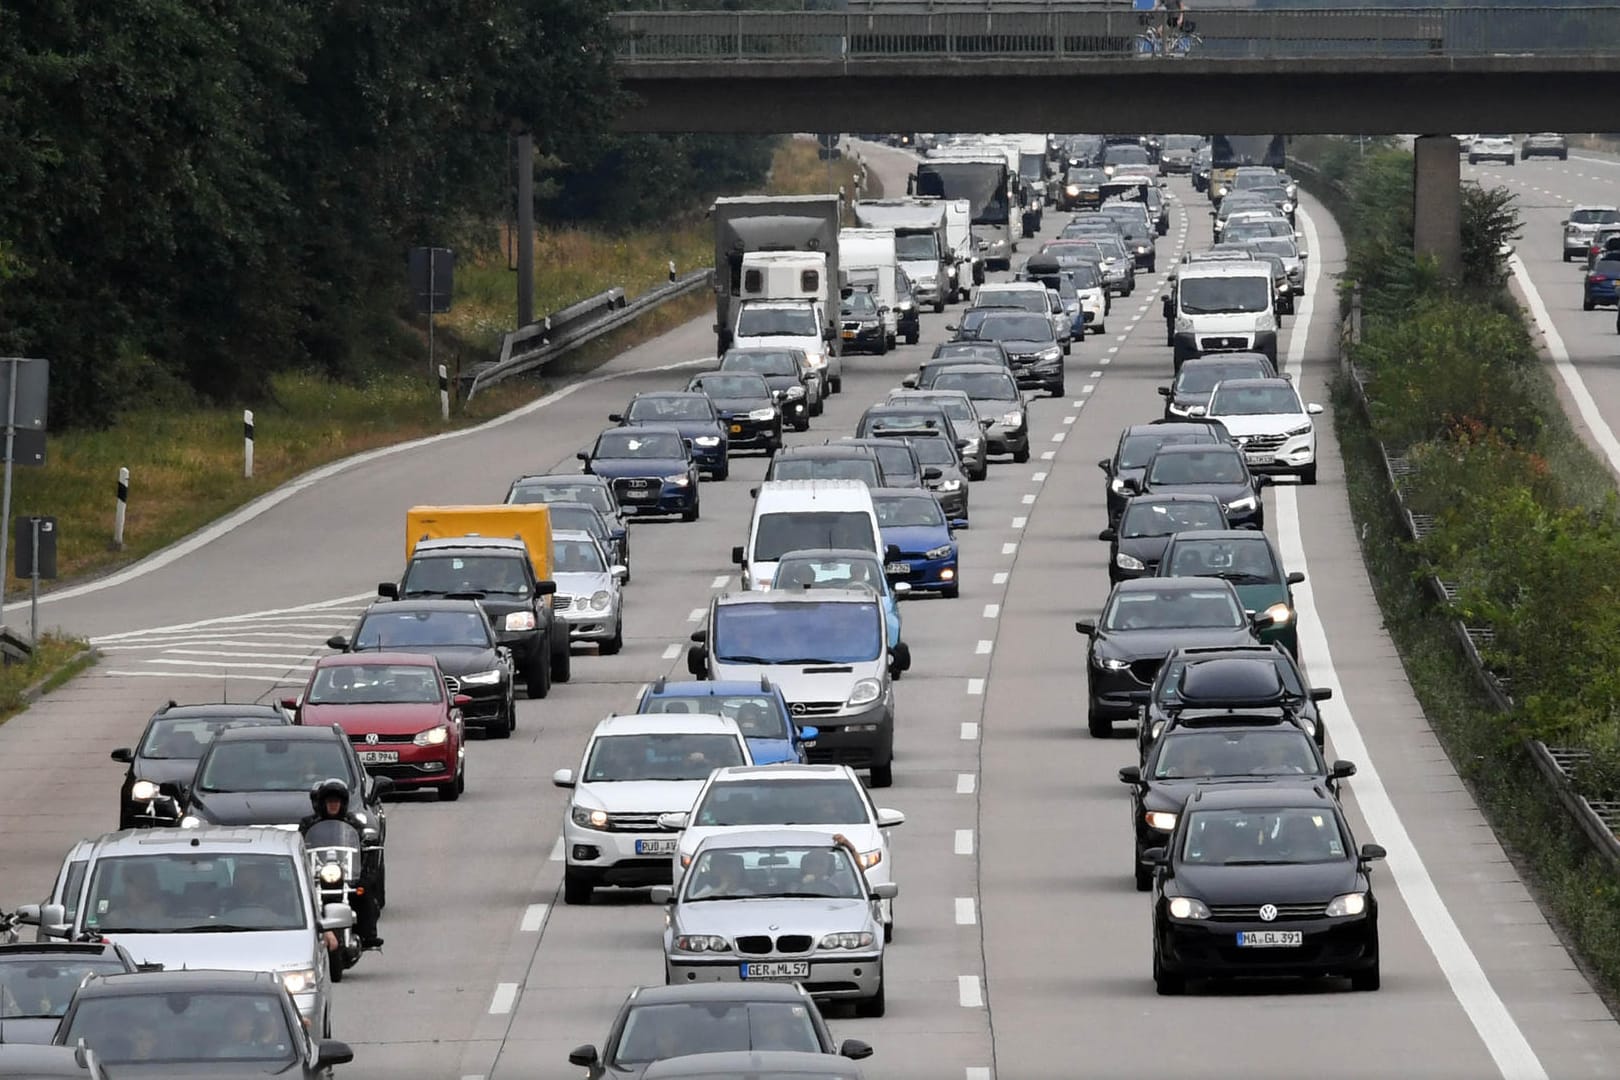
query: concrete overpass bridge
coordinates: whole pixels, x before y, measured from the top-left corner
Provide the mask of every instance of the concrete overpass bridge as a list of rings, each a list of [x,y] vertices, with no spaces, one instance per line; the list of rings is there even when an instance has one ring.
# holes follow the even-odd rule
[[[1298,9],[1205,9],[1193,0],[1196,37],[1185,56],[1141,52],[1146,13],[1085,0],[935,3],[871,3],[837,11],[636,12],[615,14],[618,75],[636,103],[619,118],[622,130],[771,132],[877,130],[1164,130],[1358,134],[1440,131],[1614,130],[1620,117],[1620,3],[1566,6]]]

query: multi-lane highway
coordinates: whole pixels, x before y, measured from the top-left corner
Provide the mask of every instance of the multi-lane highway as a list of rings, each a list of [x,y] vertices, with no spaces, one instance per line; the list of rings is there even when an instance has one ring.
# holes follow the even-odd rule
[[[1620,1056],[1620,1031],[1546,924],[1424,723],[1374,605],[1351,524],[1332,425],[1321,424],[1319,485],[1267,488],[1268,522],[1290,567],[1308,575],[1298,590],[1303,657],[1314,684],[1335,690],[1327,711],[1332,753],[1361,766],[1345,797],[1358,838],[1390,850],[1375,876],[1382,912],[1383,990],[1355,995],[1338,984],[1254,986],[1159,999],[1149,977],[1149,900],[1133,890],[1126,792],[1114,776],[1135,745],[1085,735],[1083,643],[1071,626],[1107,595],[1100,459],[1112,450],[1120,425],[1157,416],[1169,367],[1157,297],[1161,274],[1141,276],[1135,296],[1116,300],[1107,335],[1087,339],[1069,357],[1068,397],[1034,402],[1032,461],[997,464],[972,490],[974,528],[962,534],[962,598],[908,602],[903,614],[916,665],[898,685],[895,784],[877,800],[908,815],[893,841],[900,894],[886,1018],[860,1021],[832,1012],[834,1034],[871,1041],[870,1077],[1041,1080],[1072,1077],[1610,1077]],[[684,673],[684,643],[710,596],[737,583],[726,554],[739,539],[764,459],[738,460],[730,481],[706,486],[701,522],[634,524],[636,579],[627,590],[626,648],[618,657],[576,656],[573,681],[542,702],[523,701],[513,740],[471,746],[468,795],[454,806],[403,798],[391,807],[387,949],[368,956],[337,990],[335,1034],[357,1048],[343,1078],[571,1077],[566,1051],[601,1037],[628,988],[661,979],[661,913],[640,893],[604,892],[591,907],[562,906],[558,834],[564,795],[548,783],[553,769],[575,765],[590,727],[659,675]],[[291,694],[320,642],[354,616],[374,584],[399,572],[404,509],[412,503],[497,501],[518,472],[575,469],[574,455],[635,390],[675,386],[713,354],[706,317],[633,351],[502,423],[339,470],[99,588],[71,590],[45,607],[49,621],[100,640],[102,665],[0,728],[0,902],[38,899],[70,841],[114,827],[119,770],[105,753],[131,740],[156,701]],[[1308,199],[1301,217],[1311,258],[1308,298],[1287,325],[1280,353],[1308,400],[1327,402],[1338,337],[1332,287],[1344,253],[1335,225]],[[847,358],[843,391],[799,443],[840,436],[946,334],[946,316],[924,315],[924,343],[877,358]],[[1207,203],[1179,179],[1159,266],[1209,242]],[[897,152],[867,149],[888,190],[901,190],[912,160]],[[1532,231],[1520,250],[1529,258],[1555,251],[1553,230]]]

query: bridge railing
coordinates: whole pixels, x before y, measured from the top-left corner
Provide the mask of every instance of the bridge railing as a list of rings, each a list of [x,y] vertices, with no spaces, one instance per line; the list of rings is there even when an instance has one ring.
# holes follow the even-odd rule
[[[1137,40],[1160,16],[1123,9],[1103,10],[1092,4],[1015,3],[986,8],[831,11],[631,12],[610,16],[620,37],[617,54],[620,64],[682,62],[818,60],[850,63],[887,60],[1065,60],[1115,57],[1138,52]],[[1620,3],[1577,7],[1564,6],[1217,10],[1193,11],[1190,19],[1198,37],[1196,53],[1212,56],[1275,59],[1325,57],[1475,56],[1505,54],[1603,53],[1620,51]]]

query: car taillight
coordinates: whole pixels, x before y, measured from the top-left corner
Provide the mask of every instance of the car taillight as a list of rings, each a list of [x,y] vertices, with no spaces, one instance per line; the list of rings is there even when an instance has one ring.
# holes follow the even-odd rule
[[[1593,274],[1588,277],[1589,282],[1600,283],[1608,280],[1605,275],[1597,274]]]

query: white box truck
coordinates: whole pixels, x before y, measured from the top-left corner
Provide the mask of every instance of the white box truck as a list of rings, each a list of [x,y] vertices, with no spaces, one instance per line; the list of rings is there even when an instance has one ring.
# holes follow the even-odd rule
[[[839,233],[839,259],[841,271],[851,286],[869,285],[882,314],[888,346],[894,348],[898,335],[899,301],[896,270],[898,266],[895,229],[887,228],[845,228]]]
[[[899,264],[913,282],[919,304],[930,303],[936,313],[943,312],[946,302],[954,300],[948,268],[953,264],[946,234],[946,212],[941,200],[926,200],[911,198],[887,198],[857,201],[854,208],[857,224],[863,228],[885,228],[894,230]]]

